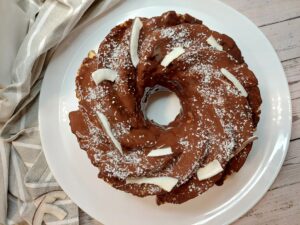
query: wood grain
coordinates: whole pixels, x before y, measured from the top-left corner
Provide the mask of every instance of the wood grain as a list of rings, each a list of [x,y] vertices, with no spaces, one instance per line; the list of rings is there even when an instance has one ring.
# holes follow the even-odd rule
[[[265,26],[282,21],[289,20],[300,16],[300,7],[299,0],[223,0],[223,2],[231,6],[249,18],[258,26]]]
[[[300,21],[300,16],[299,18],[282,22],[262,27],[261,29],[269,39],[273,45],[278,54],[280,59],[283,60],[287,60],[299,57],[300,55],[300,31],[299,27]]]
[[[248,17],[263,31],[274,47],[278,54],[284,68],[287,78],[289,84],[292,102],[292,117],[293,123],[291,140],[288,153],[282,168],[277,178],[269,190],[259,203],[246,214],[234,223],[234,225],[299,225],[300,223],[300,0],[222,0],[226,3],[239,11]],[[80,224],[87,225],[102,225],[98,223],[80,209]]]
[[[282,187],[300,183],[300,173],[299,175],[300,157],[299,150],[300,144],[300,140],[291,143],[289,149],[286,159],[280,172],[276,180],[271,187],[270,190],[273,190],[278,189]]]
[[[300,195],[300,183],[295,183],[297,184],[287,185],[280,188],[268,191],[264,198],[260,201],[259,206],[261,207],[255,207],[249,211],[246,215],[236,222],[235,225],[239,224],[248,225],[286,225],[299,225],[300,211],[300,205],[295,197]]]
[[[283,1],[277,0],[244,0],[240,1],[230,0],[228,2],[235,8],[246,15],[258,25],[273,45],[279,56],[282,62],[289,84],[292,102],[292,118],[293,122],[292,131],[292,135],[288,153],[282,168],[277,178],[269,190],[260,202],[244,216],[234,223],[236,225],[282,225],[286,224],[293,225],[300,225],[300,203],[299,199],[300,195],[300,28],[300,0],[294,0]]]
[[[300,81],[300,58],[297,58],[293,59],[285,61],[282,63],[287,76],[287,77],[289,84],[292,84]]]

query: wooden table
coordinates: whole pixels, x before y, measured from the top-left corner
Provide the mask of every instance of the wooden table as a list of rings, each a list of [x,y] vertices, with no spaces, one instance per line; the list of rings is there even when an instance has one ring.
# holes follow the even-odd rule
[[[293,116],[293,120],[292,135],[289,150],[283,166],[276,180],[269,190],[260,202],[244,216],[234,223],[236,225],[274,225],[278,224],[283,225],[300,225],[300,0],[222,0],[248,17],[261,29],[271,42],[276,50],[284,67],[289,84],[293,108],[292,110]],[[85,225],[102,225],[92,219],[82,211],[80,211],[80,224]]]

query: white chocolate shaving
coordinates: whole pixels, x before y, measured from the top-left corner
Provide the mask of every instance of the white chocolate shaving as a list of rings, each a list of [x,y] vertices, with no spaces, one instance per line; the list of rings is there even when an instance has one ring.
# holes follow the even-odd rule
[[[115,71],[110,69],[104,68],[96,70],[92,73],[92,77],[95,83],[98,84],[105,80],[110,80],[108,81],[114,82],[118,76],[118,73]]]
[[[113,135],[108,120],[105,115],[100,112],[97,112],[97,114],[102,125],[105,131],[115,146],[120,152],[122,155],[123,153],[121,145],[118,141]]]
[[[242,96],[247,97],[248,95],[246,91],[242,85],[236,78],[236,77],[227,70],[223,68],[222,67],[221,72],[227,79],[231,81],[236,88],[241,92]]]
[[[223,51],[223,46],[221,46],[213,36],[211,36],[205,41],[214,48],[220,51]]]
[[[137,66],[139,62],[138,51],[138,45],[140,33],[141,28],[142,30],[143,24],[139,18],[136,18],[133,23],[132,28],[130,39],[130,52],[132,64],[133,64],[135,68]]]
[[[206,165],[207,166],[198,169],[197,174],[198,180],[204,180],[212,177],[223,171],[223,169],[218,160],[214,159],[216,160],[214,160]]]
[[[258,139],[258,137],[256,136],[252,136],[254,137],[251,137],[242,144],[235,152],[233,157],[238,154],[249,144],[254,141]]]
[[[165,56],[161,63],[162,66],[166,67],[174,60],[184,53],[186,51],[181,47],[177,47],[175,48],[169,53]]]
[[[162,148],[153,150],[150,152],[149,153],[147,156],[152,157],[157,157],[162,156],[169,155],[173,153],[172,150],[172,148],[170,147],[166,147],[168,148]]]
[[[143,177],[139,178],[127,178],[126,180],[126,184],[153,184],[158,186],[164,190],[168,192],[170,192],[178,182],[178,179],[170,177],[154,177],[150,178]]]

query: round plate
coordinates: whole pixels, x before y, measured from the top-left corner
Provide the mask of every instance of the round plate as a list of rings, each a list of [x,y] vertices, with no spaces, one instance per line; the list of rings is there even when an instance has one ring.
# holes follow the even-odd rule
[[[173,224],[226,224],[235,220],[251,208],[265,193],[273,182],[279,171],[286,155],[291,131],[291,106],[288,87],[284,72],[276,54],[270,43],[256,26],[242,15],[231,8],[216,0],[190,0],[188,4],[181,0],[145,0],[141,1],[130,0],[124,1],[105,15],[69,36],[60,46],[53,57],[47,69],[41,90],[39,116],[42,142],[47,161],[56,179],[63,189],[75,203],[94,218],[105,224],[116,225],[131,225],[142,224],[146,225]],[[69,125],[68,113],[77,109],[78,104],[75,95],[75,79],[76,73],[83,59],[91,49],[95,49],[113,27],[129,18],[133,18],[137,16],[150,17],[158,15],[168,10],[175,10],[180,13],[188,13],[201,20],[212,29],[231,36],[239,46],[249,66],[255,73],[258,79],[263,101],[261,119],[259,123],[257,133],[259,140],[255,142],[252,151],[240,172],[229,177],[221,187],[214,187],[199,197],[180,205],[165,204],[161,206],[157,206],[153,197],[141,198],[116,190],[97,178],[97,168],[93,167],[84,151],[80,149],[75,137],[71,132]]]

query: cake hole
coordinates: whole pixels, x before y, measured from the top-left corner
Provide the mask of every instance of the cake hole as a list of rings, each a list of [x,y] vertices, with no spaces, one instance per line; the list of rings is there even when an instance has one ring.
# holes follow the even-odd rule
[[[148,92],[148,97],[146,98],[144,114],[145,114],[147,119],[154,122],[155,123],[160,125],[165,126],[174,121],[177,116],[181,111],[182,108],[179,99],[175,93],[166,88],[158,87],[160,88],[155,88]]]

